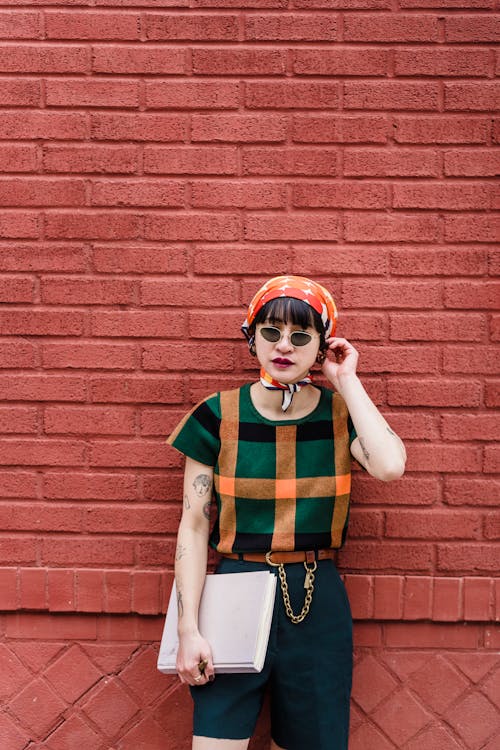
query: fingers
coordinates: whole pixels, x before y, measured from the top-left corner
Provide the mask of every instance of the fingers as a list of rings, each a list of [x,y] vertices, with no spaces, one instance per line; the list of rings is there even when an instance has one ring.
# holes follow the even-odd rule
[[[192,667],[178,670],[178,675],[181,682],[194,687],[203,686],[215,679],[215,674],[213,665],[210,659],[203,659]]]

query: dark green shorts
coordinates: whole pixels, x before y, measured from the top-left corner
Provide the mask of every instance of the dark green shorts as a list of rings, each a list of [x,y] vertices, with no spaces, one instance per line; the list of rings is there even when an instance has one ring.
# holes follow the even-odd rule
[[[315,577],[313,598],[310,610],[303,623],[293,624],[285,613],[279,579],[268,650],[263,671],[257,674],[218,674],[212,683],[191,689],[194,705],[194,735],[225,739],[243,739],[252,736],[267,688],[270,693],[272,739],[285,750],[348,750],[349,708],[352,674],[352,618],[344,585],[332,560],[319,561]],[[285,565],[293,611],[299,614],[304,600],[304,567],[302,563]],[[276,573],[277,568],[270,568],[265,564],[223,558],[216,572],[227,573],[269,569]]]

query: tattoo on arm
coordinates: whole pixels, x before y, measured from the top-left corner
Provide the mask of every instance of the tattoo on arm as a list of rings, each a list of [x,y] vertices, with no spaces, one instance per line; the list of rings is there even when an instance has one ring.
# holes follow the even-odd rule
[[[370,455],[366,447],[362,438],[360,436],[359,441],[360,445],[364,456],[367,462],[369,459],[369,457]]]
[[[177,600],[178,616],[179,620],[183,615],[183,609],[182,592],[179,590],[177,590]]]
[[[387,430],[392,436],[397,437],[396,433],[393,432],[391,428],[388,427],[386,428]]]
[[[177,546],[176,551],[175,560],[179,560],[185,555],[187,551],[185,546],[179,543]]]
[[[209,520],[210,518],[210,501],[208,501],[204,504],[203,509],[203,513],[206,519]]]
[[[185,510],[186,509],[190,509],[191,505],[190,504],[189,499],[187,494],[184,494],[184,499],[183,501]]]
[[[206,495],[210,489],[211,483],[209,475],[205,474],[200,474],[193,480],[193,486],[196,493],[200,498]]]

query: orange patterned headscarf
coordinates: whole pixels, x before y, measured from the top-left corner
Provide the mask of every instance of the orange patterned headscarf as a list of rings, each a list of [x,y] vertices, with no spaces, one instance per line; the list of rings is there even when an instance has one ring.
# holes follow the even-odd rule
[[[305,277],[288,275],[271,278],[257,291],[249,306],[246,318],[242,326],[242,330],[246,335],[260,309],[269,301],[281,297],[291,297],[303,301],[312,307],[321,317],[324,327],[324,336],[327,338],[334,335],[338,317],[337,309],[333,298],[326,288],[320,284]]]

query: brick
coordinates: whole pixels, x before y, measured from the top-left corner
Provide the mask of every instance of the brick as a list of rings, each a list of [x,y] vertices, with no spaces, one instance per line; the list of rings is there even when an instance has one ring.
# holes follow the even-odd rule
[[[444,499],[447,504],[452,505],[493,506],[497,505],[500,499],[500,484],[491,481],[491,478],[484,479],[480,478],[460,478],[446,477],[444,487]]]
[[[142,74],[181,75],[185,73],[185,51],[181,49],[164,48],[164,46],[143,44],[139,46],[113,44],[115,45],[94,45],[92,49],[92,70],[97,73],[132,74]]]
[[[350,518],[350,532],[351,538],[379,538],[382,537],[384,521],[382,512],[358,508],[351,511]]]
[[[38,494],[38,489],[37,474],[31,472],[19,471],[0,470],[0,479],[2,483],[4,498],[20,498],[24,497],[34,499]]]
[[[371,576],[359,575],[348,575],[345,576],[345,584],[351,608],[353,619],[371,619],[373,612],[373,579]]]
[[[95,244],[93,248],[93,263],[96,270],[103,273],[185,273],[187,269],[186,249],[178,247],[162,247],[148,246],[139,244],[135,247],[100,245]]]
[[[248,109],[260,109],[264,108],[283,109],[292,109],[296,108],[305,109],[319,109],[338,108],[338,83],[331,83],[296,81],[288,81],[286,82],[247,82],[245,89],[245,104]]]
[[[246,275],[259,275],[263,273],[272,275],[276,270],[276,260],[272,256],[277,250],[283,262],[283,268],[290,268],[292,261],[292,252],[285,247],[279,248],[266,248],[242,246],[198,246],[193,259],[196,274],[207,274],[234,275],[234,268],[240,268],[244,266]],[[241,325],[241,316],[239,312],[232,314],[228,311],[218,314],[212,310],[210,312],[198,311],[190,316],[190,326],[191,334],[197,338],[210,337],[209,330],[218,338],[234,338],[241,340],[239,325]]]
[[[199,343],[190,344],[183,343],[181,344],[171,344],[164,346],[153,344],[143,347],[142,356],[142,366],[145,371],[154,370],[160,370],[165,371],[174,370],[189,371],[194,361],[198,362],[198,371],[232,371],[234,367],[234,351],[232,346],[224,346],[220,344],[205,352],[201,360],[199,356]]]
[[[85,186],[83,180],[60,178],[56,179],[34,178],[0,178],[0,203],[5,206],[80,206],[85,204]]]
[[[428,472],[456,473],[469,474],[481,472],[481,455],[480,451],[469,446],[455,445],[438,445],[433,446],[427,445],[413,445],[411,451],[408,456],[407,471]]]
[[[458,373],[482,373],[496,375],[498,368],[498,363],[497,359],[498,355],[496,348],[492,347],[478,345],[469,347],[461,345],[456,347],[446,347],[443,351],[443,369],[445,372]]]
[[[293,120],[292,140],[296,142],[330,143],[386,143],[388,138],[388,124],[385,116],[367,116],[351,117],[340,115],[319,116],[305,115],[296,115]]]
[[[492,383],[486,383],[485,390],[485,405],[488,407],[493,407],[497,406],[500,402],[500,385],[497,381]]]
[[[450,281],[445,283],[445,307],[455,308],[497,309],[500,290],[500,284],[494,281],[478,282]]]
[[[37,411],[35,407],[0,406],[0,432],[4,434],[11,433],[17,433],[32,434],[37,432]]]
[[[320,148],[305,149],[282,146],[276,148],[252,147],[242,148],[242,170],[244,175],[270,175],[274,176],[283,175],[331,176],[336,176],[338,153],[336,149]]]
[[[47,572],[47,603],[50,611],[64,612],[65,611],[74,612],[76,603],[75,596],[75,575],[73,570],[57,570],[49,569]]]
[[[459,276],[467,276],[482,275],[487,272],[487,259],[486,250],[482,248],[464,248],[460,247],[437,247],[430,249],[423,248],[413,249],[409,248],[399,249],[390,249],[390,267],[393,274],[405,276],[420,275],[444,276],[448,275]]]
[[[19,113],[5,110],[0,116],[0,139],[68,139],[75,140],[84,139],[87,134],[86,118],[84,114],[76,113],[36,112],[24,112],[21,119]]]
[[[60,716],[65,709],[65,704],[43,680],[38,677],[27,685],[10,703],[10,709],[16,717],[27,723],[34,734],[44,736],[60,722]]]
[[[406,14],[362,14],[349,13],[344,15],[344,41],[349,42],[422,42],[426,43],[438,40],[438,18],[433,15],[421,14],[417,16]]]
[[[164,174],[201,174],[232,175],[236,174],[238,169],[237,147],[182,147],[146,146],[144,150],[144,169],[145,173]]]
[[[476,83],[469,82],[467,83],[445,83],[444,90],[444,95],[445,109],[452,111],[456,110],[475,111],[488,111],[495,110],[498,106],[500,94],[500,90],[497,83],[481,81]]]
[[[490,58],[488,49],[451,48],[439,49],[422,47],[395,50],[395,75],[410,76],[472,76],[488,76],[490,69]]]
[[[192,67],[194,75],[260,75],[275,75],[284,74],[286,69],[286,59],[284,50],[252,47],[251,49],[244,49],[227,47],[218,49],[214,48],[200,49],[192,49]]]
[[[374,618],[382,620],[393,619],[401,619],[403,608],[403,601],[402,597],[404,580],[402,576],[377,576],[374,580]]]
[[[286,204],[286,187],[274,182],[254,181],[256,182],[244,181],[238,182],[211,180],[213,181],[201,181],[193,182],[191,188],[191,205],[196,208],[244,208],[253,209],[276,208],[284,208]]]
[[[394,137],[397,143],[443,144],[462,143],[484,143],[488,140],[489,124],[486,119],[460,116],[454,117],[427,117],[396,117],[395,122]]]
[[[490,580],[483,578],[468,577],[464,579],[464,619],[468,621],[486,621],[491,620],[493,593],[492,585]]]
[[[439,89],[438,84],[430,82],[372,81],[368,82],[344,82],[344,109],[402,110],[439,110]]]
[[[439,544],[437,547],[438,556],[437,569],[441,571],[446,571],[478,573],[482,572],[494,574],[497,568],[496,561],[496,554],[497,548],[492,544],[467,544],[463,543],[457,544]]]
[[[248,8],[265,9],[269,8],[273,9],[278,8],[286,8],[288,4],[287,0],[197,0],[197,6],[202,7],[218,8],[219,7],[226,8],[230,7],[243,8]]]
[[[106,571],[104,579],[104,611],[116,613],[121,612],[129,612],[131,607],[131,580],[128,571]]]
[[[125,379],[123,375],[119,378],[102,377],[93,377],[90,384],[91,401],[95,403],[117,403],[133,403],[145,401],[151,403],[180,404],[183,399],[183,381],[178,377],[165,377],[161,378],[147,377],[129,377]]]
[[[39,545],[36,539],[23,537],[18,535],[14,538],[0,538],[0,557],[3,566],[11,566],[20,564],[33,565],[37,564],[37,559],[39,552]]]
[[[386,645],[391,647],[400,648],[408,647],[412,648],[451,649],[478,649],[481,632],[478,627],[467,623],[444,623],[440,624],[428,623],[388,623],[385,627]]]
[[[46,101],[49,106],[76,107],[103,107],[136,108],[139,103],[138,84],[134,81],[123,81],[95,78],[87,80],[66,78],[59,80],[46,80]]]
[[[344,152],[343,171],[344,176],[361,177],[403,177],[408,176],[421,177],[432,176],[436,177],[440,175],[440,157],[436,150],[430,149],[378,149],[360,148],[352,149],[346,148]]]
[[[352,741],[353,750],[362,750],[362,748],[371,747],[376,748],[379,750],[392,750],[393,745],[390,742],[378,729],[372,725],[366,722],[353,733],[351,743]],[[369,646],[373,644],[365,644]]]
[[[111,408],[94,406],[86,407],[67,407],[50,407],[45,410],[44,419],[44,431],[48,434],[76,434],[133,435],[135,431],[134,418],[134,413],[130,408],[118,407]]]
[[[443,438],[451,440],[462,441],[487,440],[495,441],[500,439],[500,427],[494,414],[444,414],[441,418],[441,429]]]
[[[167,338],[182,336],[185,332],[185,315],[181,312],[172,312],[126,311],[118,312],[99,311],[92,314],[92,332],[93,336],[120,337],[147,337],[154,338],[158,337]]]
[[[500,539],[500,519],[498,515],[488,514],[484,520],[484,534],[485,538],[490,539]]]
[[[8,638],[19,638],[38,641],[64,639],[70,640],[87,639],[95,640],[97,631],[95,618],[60,614],[56,615],[36,614],[28,616],[21,614],[14,614],[6,617],[5,632]],[[38,651],[43,644],[37,643]],[[36,708],[37,703],[35,699],[34,704]]]
[[[322,240],[333,241],[338,237],[339,224],[338,215],[329,213],[313,214],[296,212],[290,216],[248,214],[245,223],[245,236],[247,240],[260,241],[279,240],[284,241],[288,240],[295,241],[309,241]]]
[[[470,8],[489,8],[493,6],[491,0],[401,0],[401,7],[408,8],[445,8],[449,9]]]
[[[171,207],[182,207],[185,200],[185,192],[184,185],[180,181],[166,180],[129,179],[127,180],[109,180],[103,181],[93,180],[91,184],[91,192],[90,201],[91,205],[118,207],[122,206]]]
[[[0,303],[29,303],[34,301],[34,287],[32,279],[18,278],[14,278],[0,278]]]
[[[358,307],[381,308],[391,308],[398,307],[407,308],[428,309],[441,307],[442,293],[440,283],[432,281],[426,282],[405,282],[401,281],[396,285],[392,282],[371,280],[371,281],[358,280],[354,281],[347,281],[343,284],[342,303],[349,309]]]
[[[125,724],[129,722],[138,710],[138,705],[129,696],[121,686],[115,677],[104,679],[83,706],[83,710],[96,726],[108,736],[115,736]],[[109,710],[109,705],[113,705],[113,711],[111,716]]]
[[[393,186],[393,204],[394,208],[413,209],[436,209],[455,210],[486,209],[491,205],[492,195],[491,185],[478,182],[470,183],[438,184],[422,183],[417,184],[398,184]]]
[[[8,11],[0,11],[0,39],[36,39],[40,33],[40,28],[41,14],[34,11]]]
[[[437,380],[419,380],[413,379],[410,383],[406,380],[398,380],[394,379],[388,383],[388,403],[392,405],[401,405],[404,401],[405,405],[450,406],[479,406],[482,390],[480,382],[475,381],[441,378]]]
[[[296,274],[306,274],[319,275],[323,273],[325,268],[331,267],[336,269],[336,274],[369,275],[382,275],[388,271],[388,254],[382,249],[369,246],[358,249],[344,246],[334,245],[330,247],[323,246],[302,248],[295,248],[292,269]]]
[[[2,592],[2,608],[5,610],[13,610],[17,609],[19,604],[18,591],[18,569],[13,567],[11,568],[3,567],[0,571],[0,584]],[[13,674],[10,674],[7,686],[8,691],[14,688]],[[2,698],[3,696],[3,684],[2,686]],[[3,664],[3,669],[5,669],[5,664]],[[9,673],[12,670],[8,669]]]
[[[36,169],[37,161],[37,151],[35,145],[15,144],[0,144],[0,172],[31,172]]]
[[[245,19],[245,39],[253,41],[335,41],[337,37],[337,18],[332,14],[302,14],[296,13],[288,15],[271,13],[264,15],[247,15]]]
[[[87,9],[81,12],[51,11],[45,12],[45,28],[47,39],[85,39],[94,40],[98,39],[121,40],[140,40],[140,22],[138,13],[102,11],[95,12]]]
[[[427,508],[421,511],[415,510],[386,511],[386,534],[389,538],[393,537],[397,538],[432,539],[481,539],[482,516],[476,511],[452,511],[448,509],[444,511],[431,510]]]
[[[446,715],[446,720],[455,730],[467,746],[486,747],[485,741],[498,730],[498,710],[481,693],[469,693],[463,700],[452,706]],[[474,721],[474,716],[481,716],[481,722]]]
[[[147,240],[187,241],[233,241],[239,238],[239,220],[237,214],[212,214],[190,212],[192,213],[169,215],[152,215],[145,218],[144,235]]]
[[[462,214],[458,216],[445,216],[445,240],[451,242],[489,242],[493,243],[497,242],[499,234],[499,221],[497,216],[489,215],[483,216],[476,214]]]
[[[146,13],[144,19],[144,28],[147,39],[156,40],[217,41],[237,41],[239,35],[238,18],[236,14],[174,14],[164,14]]]
[[[55,400],[74,401],[81,400],[84,395],[84,380],[77,376],[64,375],[44,376],[29,374],[22,377],[9,375],[3,376],[0,380],[0,384],[3,398],[7,400]]]
[[[136,480],[133,474],[120,473],[116,472],[110,473],[91,473],[67,471],[61,472],[48,470],[43,477],[43,497],[55,500],[69,500],[73,499],[84,500],[137,500],[137,493]]]
[[[64,47],[55,45],[43,44],[15,43],[17,44],[2,44],[0,51],[0,73],[84,73],[89,71],[89,62],[88,51],[84,46],[70,45]],[[42,113],[32,113],[32,116],[37,115]]]
[[[214,300],[224,297],[227,305],[237,304],[238,298],[238,286],[236,282],[230,282],[223,280],[205,281],[190,281],[184,280],[180,281],[152,280],[145,280],[141,285],[141,300],[143,305],[167,305],[181,307],[212,307]]]
[[[237,114],[198,115],[194,114],[192,118],[192,141],[225,141],[229,142],[278,141],[284,141],[286,137],[286,118],[280,115],[268,114],[249,114],[243,115]]]
[[[116,239],[117,235],[121,239],[133,239],[138,238],[141,224],[141,217],[136,214],[123,212],[89,211],[76,213],[60,212],[46,212],[45,219],[46,236],[51,239]]]
[[[97,536],[88,537],[82,536],[71,536],[59,535],[55,537],[46,536],[41,542],[42,548],[42,560],[45,565],[66,565],[130,565],[134,562],[133,540],[101,538]]]
[[[237,109],[239,102],[239,85],[235,82],[221,81],[163,81],[146,83],[146,106],[150,109],[173,109],[177,110],[188,109]]]
[[[439,216],[430,214],[426,215],[391,215],[380,212],[346,213],[344,235],[347,242],[433,242],[437,240],[439,235]]]
[[[182,141],[185,137],[187,126],[187,119],[184,115],[170,114],[150,114],[146,113],[136,114],[115,114],[93,113],[91,117],[91,132],[92,138],[97,140],[156,141],[164,142],[173,141]],[[1,132],[1,120],[0,122],[0,134]]]
[[[73,343],[69,344],[48,343],[41,346],[41,356],[43,367],[47,369],[71,368],[83,369],[133,370],[135,365],[135,347],[125,344]]]
[[[322,181],[323,182],[303,182],[292,184],[292,206],[299,208],[343,208],[374,209],[387,207],[389,199],[386,185],[365,181],[361,183],[354,181],[343,181],[339,183]]]
[[[444,151],[444,173],[448,176],[464,177],[485,176],[495,176],[500,169],[500,154],[492,149],[483,149],[476,148],[472,149],[453,149]]]
[[[0,245],[0,271],[55,271],[78,272],[85,271],[87,266],[85,250],[83,246],[68,243],[63,246],[53,243],[21,243]]]
[[[57,312],[50,310],[35,310],[17,309],[0,311],[0,334],[9,336],[16,335],[47,336],[80,336],[83,332],[83,324],[84,318],[82,313],[73,311]]]
[[[426,576],[407,576],[404,583],[403,606],[403,620],[410,620],[431,619],[432,605],[432,586],[433,578]]]
[[[78,746],[89,748],[95,748],[101,740],[94,730],[77,715],[73,714],[63,721],[50,736],[50,746],[51,750],[62,750],[73,743],[78,743]]]
[[[77,442],[37,439],[39,440],[20,439],[4,441],[3,451],[0,462],[5,465],[13,464],[26,465],[55,465],[60,466],[81,465],[84,460],[84,447],[82,443]],[[68,398],[64,393],[61,398]],[[56,400],[55,393],[51,399]],[[19,397],[22,398],[22,392]]]
[[[484,471],[487,473],[498,473],[500,470],[500,453],[497,445],[485,446],[484,457]]]
[[[385,700],[393,692],[397,685],[397,682],[387,669],[380,664],[370,653],[361,662],[356,665],[353,677],[353,697],[356,703],[361,707],[363,711],[371,713],[375,707]],[[371,690],[367,690],[367,683],[370,682]],[[372,685],[372,680],[375,675],[375,678]]]
[[[141,614],[158,614],[160,611],[160,596],[161,574],[151,571],[138,571],[133,573],[132,582],[132,610]]]
[[[367,572],[371,570],[378,571],[401,573],[416,571],[429,572],[432,567],[432,545],[424,543],[405,543],[403,547],[398,543],[386,541],[383,543],[364,540],[360,542],[351,541],[347,547],[339,553],[339,565],[343,568],[350,568]]]
[[[470,313],[433,313],[429,315],[424,315],[416,313],[399,313],[391,315],[390,326],[390,338],[397,341],[410,340],[455,341],[459,339],[463,341],[476,341],[482,339],[485,329],[485,323],[483,315]]]
[[[31,344],[23,339],[3,342],[0,353],[0,368],[28,368],[35,367],[36,348]]]
[[[455,16],[448,16],[445,20],[445,38],[447,42],[493,42],[498,41],[499,25],[499,16],[493,13],[484,15],[463,14]]]
[[[13,721],[4,713],[0,718],[0,731],[3,740],[11,750],[23,750],[29,740],[28,734]]]
[[[40,233],[40,224],[39,213],[23,211],[22,212],[14,211],[8,212],[4,209],[0,218],[0,237],[3,239],[12,239],[16,238],[25,239],[34,239],[39,237]]]
[[[41,106],[41,85],[40,81],[24,79],[15,79],[13,80],[2,80],[2,89],[0,92],[0,103],[3,107],[12,106],[27,106],[36,108]]]
[[[23,568],[19,570],[20,592],[20,607],[23,609],[45,609],[47,602],[46,596],[47,572],[45,569],[33,568]]]
[[[93,533],[120,533],[124,534],[143,533],[159,534],[176,533],[181,514],[180,502],[177,506],[155,505],[147,506],[143,504],[138,507],[131,507],[131,503],[120,505],[115,502],[106,506],[88,507],[85,514],[84,525],[84,530]]]
[[[346,48],[337,50],[327,50],[299,49],[294,51],[293,62],[293,70],[295,74],[304,75],[349,76],[386,76],[388,65],[388,51],[374,48],[364,48],[362,56],[357,49]],[[310,17],[314,20],[315,16]]]
[[[11,504],[9,509],[3,508],[9,512],[3,514],[3,526],[7,529],[15,531],[33,531],[37,532],[49,530],[62,531],[74,531],[79,532],[81,528],[81,515],[80,511],[64,506],[37,504],[29,506],[27,503]]]
[[[440,715],[465,691],[469,683],[454,667],[449,664],[448,660],[439,654],[435,654],[419,669],[410,675],[408,682],[411,689],[415,691],[424,704]]]
[[[118,145],[80,145],[66,146],[68,145],[44,145],[43,154],[43,167],[46,172],[105,173],[122,173],[127,174],[136,172],[138,165],[138,152],[136,146],[129,146],[125,144]]]

